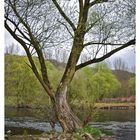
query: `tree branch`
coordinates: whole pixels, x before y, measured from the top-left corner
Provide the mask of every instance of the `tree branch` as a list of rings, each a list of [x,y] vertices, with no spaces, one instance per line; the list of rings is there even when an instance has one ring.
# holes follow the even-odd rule
[[[89,7],[91,7],[96,4],[107,2],[109,1],[107,0],[95,0],[89,4]]]
[[[64,12],[56,0],[52,0],[54,4],[58,10],[59,12],[62,16],[69,24],[72,28],[74,32],[76,29],[76,28],[74,24],[68,17]]]
[[[5,20],[5,27],[10,34],[11,34],[14,39],[20,43],[26,52],[29,62],[30,62],[32,71],[33,71],[37,78],[40,82],[46,91],[53,101],[55,100],[55,97],[53,92],[51,92],[51,90],[49,86],[49,85],[46,84],[42,79],[38,71],[34,62],[27,46],[26,47],[26,43],[13,32],[15,31],[12,31],[8,24],[7,24]]]
[[[95,25],[95,24],[101,20],[102,18],[103,20],[103,18],[106,14],[106,12],[103,14],[104,15],[99,18],[94,22],[89,25],[91,26],[86,29],[86,33],[90,31]]]
[[[30,27],[28,25],[19,14],[17,10],[15,5],[14,5],[10,2],[12,8],[16,16],[17,16],[19,20],[24,26],[27,30],[29,34],[28,34],[30,38],[31,41],[30,41],[33,46],[35,49],[38,56],[41,68],[42,77],[44,82],[45,82],[49,89],[52,90],[52,87],[51,87],[47,72],[47,69],[44,58],[43,59],[43,54],[39,43],[38,41],[34,36],[31,31]]]
[[[84,19],[84,23],[88,22],[87,21],[89,8],[89,4],[90,0],[85,0],[83,12],[83,17],[82,18]]]
[[[110,43],[98,42],[89,42],[85,44],[84,43],[84,47],[91,45],[112,45],[112,46],[125,45],[120,43],[121,44],[118,43]]]
[[[32,41],[21,31],[16,23],[7,17],[5,17],[5,19],[12,23],[16,28],[19,32],[24,38],[25,39],[30,42]]]
[[[65,23],[61,22],[62,21],[56,20],[63,25],[67,30],[71,36],[73,39],[74,37],[73,35]]]
[[[106,59],[107,58],[108,58],[114,54],[115,53],[131,45],[135,45],[135,39],[133,39],[128,42],[124,44],[120,47],[113,50],[103,56],[99,58],[95,58],[86,62],[80,64],[76,66],[76,71],[86,66],[91,64],[100,62]]]
[[[80,22],[80,21],[83,15],[83,8],[84,10],[83,0],[79,0],[79,12],[80,10],[79,19],[79,24]]]

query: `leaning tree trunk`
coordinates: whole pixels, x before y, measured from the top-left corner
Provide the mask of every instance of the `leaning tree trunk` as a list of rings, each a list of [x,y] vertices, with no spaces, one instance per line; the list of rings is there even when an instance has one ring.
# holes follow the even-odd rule
[[[69,105],[68,104],[67,99],[66,95],[67,97],[67,86],[61,86],[61,88],[57,91],[56,96],[56,100],[55,107],[56,115],[58,119],[60,124],[62,127],[64,132],[72,132],[76,130],[77,129],[82,128],[82,124],[80,120],[78,118],[72,111]]]
[[[67,65],[64,73],[59,86],[58,87],[55,97],[55,107],[56,115],[62,127],[64,132],[72,132],[76,130],[77,129],[82,128],[82,124],[78,117],[73,113],[67,101],[67,91],[72,79],[73,79],[75,72],[75,68],[79,58],[82,50],[83,48],[84,33],[81,33],[82,27],[78,27],[77,32],[76,30],[74,40],[72,48]]]

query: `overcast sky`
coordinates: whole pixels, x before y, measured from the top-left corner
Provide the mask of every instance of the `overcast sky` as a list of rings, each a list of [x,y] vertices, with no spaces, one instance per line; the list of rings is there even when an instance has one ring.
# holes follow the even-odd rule
[[[113,62],[113,60],[119,57],[122,58],[123,61],[126,62],[126,63],[130,69],[133,67],[135,67],[135,52],[134,47],[133,49],[130,45],[130,47],[124,49],[111,56],[109,59],[110,62]]]

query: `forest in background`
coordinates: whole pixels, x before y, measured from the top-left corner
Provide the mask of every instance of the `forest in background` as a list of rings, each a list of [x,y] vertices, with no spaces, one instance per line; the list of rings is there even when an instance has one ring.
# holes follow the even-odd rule
[[[122,69],[120,68],[124,68],[124,64],[119,66],[118,60],[114,62],[115,70],[111,70],[108,65],[104,62],[97,64],[92,67],[86,67],[76,73],[68,91],[69,101],[71,105],[81,106],[82,105],[86,106],[89,105],[94,105],[95,102],[134,102],[135,94],[135,74]],[[46,105],[50,106],[51,102],[48,96],[30,69],[28,60],[26,56],[22,56],[9,54],[5,54],[5,106],[24,107],[45,107]],[[49,78],[55,91],[57,87],[65,68],[65,63],[61,63],[54,60],[45,60],[48,68]],[[34,61],[37,66],[39,71],[39,63],[37,57],[34,56]]]

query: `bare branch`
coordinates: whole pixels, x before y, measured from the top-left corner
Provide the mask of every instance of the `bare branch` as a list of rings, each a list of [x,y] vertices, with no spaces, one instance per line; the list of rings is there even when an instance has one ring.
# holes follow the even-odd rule
[[[21,31],[16,23],[7,17],[5,17],[6,19],[7,20],[13,24],[16,28],[14,29],[17,29],[19,32],[23,37],[25,39],[30,42],[32,41]]]
[[[34,62],[27,46],[26,47],[26,43],[14,33],[6,22],[5,20],[5,27],[15,40],[16,40],[22,45],[25,50],[29,61],[32,67],[32,71],[33,71],[37,78],[40,82],[44,88],[51,98],[51,99],[55,100],[54,94],[51,90],[53,89],[50,89],[50,85],[46,84],[42,78],[41,77],[38,71]]]
[[[25,61],[24,62],[32,71],[32,66]]]
[[[62,16],[69,24],[72,28],[74,32],[76,29],[76,28],[74,24],[70,19],[64,12],[56,0],[52,0],[54,4]]]
[[[36,51],[38,55],[41,68],[42,77],[44,82],[46,83],[49,88],[49,89],[53,89],[52,88],[49,81],[48,77],[47,70],[45,63],[45,61],[43,57],[43,53],[41,49],[40,45],[38,41],[34,36],[31,31],[30,27],[28,25],[19,14],[17,11],[16,6],[11,3],[10,3],[13,10],[16,15],[21,23],[24,25],[28,32],[31,40],[31,42]]]
[[[62,21],[57,20],[58,22],[65,26],[65,27],[71,36],[73,39],[74,37],[73,35],[65,23],[61,22]]]
[[[27,46],[26,47],[26,43],[13,32],[10,28],[6,22],[5,23],[5,27],[15,40],[16,40],[22,45],[26,52],[29,60],[32,66],[32,71],[34,69],[35,74],[36,72],[37,77],[40,77],[39,74],[38,70],[37,70],[33,60],[31,56]]]
[[[98,58],[95,58],[86,62],[80,64],[76,66],[76,70],[78,70],[88,65],[95,63],[100,62],[106,59],[107,58],[108,58],[114,54],[115,53],[131,45],[135,45],[135,39],[133,39],[128,42],[124,44],[120,47],[117,48],[109,52],[103,56]]]
[[[85,46],[83,47],[91,45],[110,45],[115,46],[124,45],[120,43],[110,43],[98,42],[89,42],[83,45]]]
[[[95,0],[89,4],[89,7],[91,7],[96,4],[107,2],[109,1],[107,0]]]
[[[90,31],[95,25],[95,24],[101,20],[102,18],[103,20],[103,18],[106,14],[106,12],[103,14],[104,15],[99,18],[94,22],[89,25],[91,26],[86,29],[86,33]]]

